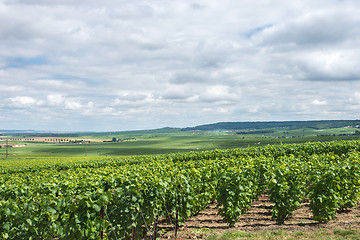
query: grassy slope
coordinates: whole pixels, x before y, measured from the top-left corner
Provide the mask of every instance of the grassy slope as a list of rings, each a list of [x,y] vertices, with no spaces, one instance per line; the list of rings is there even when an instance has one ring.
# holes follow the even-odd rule
[[[332,136],[342,134],[351,134],[355,132],[356,128],[347,128],[325,129],[319,130],[306,128],[302,129],[272,128],[274,129],[267,129],[268,133],[246,134],[240,134],[230,131],[216,131],[210,132],[200,131],[190,132],[192,131],[183,132],[172,129],[168,132],[164,131],[145,131],[114,133],[96,133],[93,137],[104,139],[110,139],[114,137],[118,139],[136,138],[135,141],[98,143],[81,144],[67,143],[46,143],[26,142],[26,147],[18,148],[9,148],[9,158],[23,158],[30,155],[42,157],[55,156],[106,156],[156,154],[174,152],[195,151],[202,150],[235,148],[253,146],[261,146],[270,144],[293,143],[299,143],[311,141],[323,141],[342,140],[359,139],[360,135],[344,136]],[[5,150],[3,147],[0,151],[0,159],[5,159]],[[84,138],[89,138],[90,133],[86,133]],[[319,136],[321,135],[332,135],[330,136]],[[23,141],[18,143],[24,144]]]

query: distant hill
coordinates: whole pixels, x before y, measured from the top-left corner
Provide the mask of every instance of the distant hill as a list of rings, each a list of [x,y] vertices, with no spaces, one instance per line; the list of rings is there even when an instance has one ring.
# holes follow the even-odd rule
[[[1,130],[0,128],[0,133],[31,133],[36,131],[33,130]]]
[[[173,133],[184,131],[213,131],[230,130],[228,131],[237,130],[258,130],[279,128],[296,129],[306,128],[317,129],[325,129],[347,127],[345,126],[355,127],[360,125],[360,120],[320,120],[316,121],[279,121],[257,122],[223,122],[201,125],[193,127],[179,128],[173,128],[167,127],[156,129],[144,130],[124,131],[102,132],[50,132],[30,130],[0,130],[0,135],[22,136],[33,137],[45,136],[48,137],[73,137],[89,135],[90,136],[98,136],[119,134],[130,135]]]
[[[211,124],[200,125],[195,127],[189,127],[180,129],[183,131],[205,131],[228,130],[253,130],[273,128],[285,128],[294,129],[305,128],[320,129],[337,128],[349,126],[355,127],[360,125],[360,120],[318,120],[316,121],[281,121],[259,122],[222,122]]]

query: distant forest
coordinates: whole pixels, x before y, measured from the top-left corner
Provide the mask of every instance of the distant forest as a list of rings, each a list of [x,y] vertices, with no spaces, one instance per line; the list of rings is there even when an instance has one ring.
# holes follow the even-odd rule
[[[260,122],[222,122],[211,124],[201,125],[194,127],[189,127],[180,129],[183,131],[204,131],[227,130],[254,130],[261,129],[278,128],[299,129],[303,128],[322,129],[337,128],[344,127],[348,126],[355,127],[360,125],[360,120],[320,120],[316,121],[282,121]]]
[[[88,135],[94,136],[98,136],[120,134],[125,134],[132,135],[141,134],[172,133],[182,131],[212,131],[225,130],[234,131],[232,130],[244,131],[253,130],[248,134],[261,133],[270,133],[271,129],[279,128],[294,129],[301,129],[305,128],[318,129],[325,129],[347,127],[345,126],[355,127],[360,125],[360,120],[320,120],[316,121],[280,121],[258,122],[223,122],[201,125],[193,127],[179,128],[174,128],[166,127],[158,129],[146,130],[125,131],[105,132],[68,132],[64,133],[56,132],[39,132],[32,130],[0,130],[0,136],[5,135],[9,135],[23,137],[75,137]],[[247,134],[243,132],[240,134]]]

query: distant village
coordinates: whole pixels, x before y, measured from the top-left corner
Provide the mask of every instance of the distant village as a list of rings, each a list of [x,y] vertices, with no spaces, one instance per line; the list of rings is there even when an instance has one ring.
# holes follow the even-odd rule
[[[65,143],[84,144],[91,143],[112,142],[116,142],[135,141],[136,139],[137,138],[133,138],[119,139],[115,138],[105,140],[103,139],[92,139],[88,138],[80,139],[67,138],[49,137],[21,137],[23,138],[15,137],[0,137],[0,142],[5,142],[6,140],[12,142],[16,141],[27,142],[39,142],[60,143]],[[4,143],[0,143],[0,148],[7,146],[10,147],[24,147],[27,145],[25,144]]]

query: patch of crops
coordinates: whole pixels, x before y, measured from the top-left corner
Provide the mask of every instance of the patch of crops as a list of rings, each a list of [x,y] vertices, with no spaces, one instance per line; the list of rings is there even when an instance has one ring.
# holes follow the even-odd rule
[[[0,234],[2,239],[127,239],[156,234],[158,218],[165,219],[175,227],[175,236],[178,226],[194,215],[203,210],[212,202],[217,201],[218,212],[229,225],[233,226],[243,213],[249,209],[253,201],[266,192],[273,203],[272,217],[279,224],[284,223],[306,198],[310,202],[313,218],[322,223],[335,218],[337,210],[347,210],[356,206],[359,200],[360,184],[360,141],[340,141],[338,142],[293,144],[236,149],[116,158],[106,158],[89,161],[73,161],[73,162],[9,166],[0,168]]]

